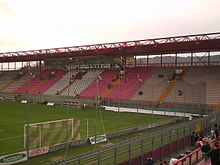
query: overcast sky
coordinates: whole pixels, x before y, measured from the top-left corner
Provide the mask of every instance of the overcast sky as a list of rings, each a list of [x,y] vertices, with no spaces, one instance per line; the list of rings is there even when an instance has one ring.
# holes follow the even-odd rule
[[[203,33],[216,32],[220,32],[220,0],[0,0],[0,52],[48,48],[83,45],[90,44],[134,40],[181,35]]]

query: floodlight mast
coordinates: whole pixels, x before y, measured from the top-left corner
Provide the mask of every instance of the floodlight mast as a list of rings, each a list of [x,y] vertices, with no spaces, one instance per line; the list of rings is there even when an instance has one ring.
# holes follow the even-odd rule
[[[69,106],[67,106],[66,116],[67,114],[66,122],[67,120],[66,129],[66,152],[67,152],[69,148],[68,139],[69,129],[68,131],[69,125]],[[68,94],[68,99],[70,99],[70,89],[72,81],[71,83],[71,80],[72,76],[70,73],[69,80],[66,81],[70,81],[69,82],[70,87],[69,85],[68,90],[67,92],[68,92],[67,96]],[[71,67],[72,62],[72,58],[70,56],[69,61],[69,71],[71,74],[71,69],[72,65]]]
[[[136,103],[137,108],[138,122],[138,127],[139,125],[139,106],[138,108],[139,104],[139,95],[142,95],[144,93],[142,91],[138,91],[137,96],[137,105]],[[142,84],[142,80],[139,75],[138,73],[137,77],[138,75],[137,79],[138,77],[137,84],[138,85],[139,83]],[[141,85],[140,84],[140,86],[141,86]]]
[[[30,87],[30,81],[33,75],[32,71],[31,73],[31,67],[29,62],[28,70],[28,74],[30,78],[28,82],[28,89],[27,91],[28,97],[27,101],[28,100],[27,106],[28,104],[26,116],[27,123],[26,138],[26,145],[27,157],[27,161],[29,161],[29,153],[30,147],[29,149],[30,145],[29,147],[30,138],[29,133],[29,128],[30,120],[29,122],[30,114],[30,97],[29,93]]]

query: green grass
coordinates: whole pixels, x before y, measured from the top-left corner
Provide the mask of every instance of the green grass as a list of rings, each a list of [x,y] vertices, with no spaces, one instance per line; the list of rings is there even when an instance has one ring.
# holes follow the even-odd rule
[[[63,150],[52,153],[47,154],[36,157],[31,158],[28,163],[31,165],[35,165],[42,164],[52,161],[52,160],[61,159],[67,156],[73,156],[78,154],[83,153],[100,148],[101,150],[105,144],[116,143],[124,141],[125,142],[129,139],[136,138],[139,136],[148,135],[152,134],[154,132],[162,130],[168,127],[171,127],[178,124],[181,124],[182,122],[178,123],[174,123],[167,125],[165,125],[148,130],[143,131],[138,133],[134,133],[120,137],[111,139],[110,141],[94,145],[89,145],[71,148],[68,150]],[[121,163],[127,161],[128,159],[128,145],[126,145],[118,148],[117,161],[117,163]],[[114,151],[112,150],[108,150],[110,151],[105,152],[100,155],[101,158],[107,157],[112,155],[112,158],[108,158],[103,164],[114,164]],[[150,138],[146,138],[143,142],[144,146],[144,148],[143,152],[145,153],[151,151],[152,147],[151,140],[152,140],[150,135]],[[131,156],[133,158],[137,156],[140,156],[141,150],[140,151],[140,142],[134,142],[136,143],[132,143],[131,148],[135,147],[139,147],[137,150],[132,149]],[[87,164],[97,160],[97,156],[92,156],[84,158],[81,164]],[[155,144],[153,144],[153,148],[155,149],[161,146],[162,145],[156,141],[161,141],[160,136],[158,137],[154,137]],[[167,144],[169,141],[169,133],[168,135],[164,135],[164,137],[163,144]],[[171,138],[170,140],[173,141],[177,139],[176,134],[172,133]],[[187,135],[191,133],[192,132],[187,131],[186,133]],[[22,162],[24,163],[20,163],[21,165],[26,164],[26,162]]]
[[[45,105],[35,104],[22,104],[18,102],[4,102],[0,101],[0,156],[3,155],[16,152],[25,150],[24,147],[24,126],[27,122],[32,123],[48,121],[63,119],[67,118],[73,118],[80,119],[80,130],[81,138],[87,138],[87,120],[88,122],[88,136],[93,136],[96,134],[100,134],[113,132],[124,129],[129,128],[135,127],[135,126],[148,124],[152,122],[156,122],[164,120],[171,118],[172,117],[165,116],[153,115],[130,113],[120,113],[91,108],[84,110],[80,109],[63,107],[59,106],[49,107]],[[84,148],[77,147],[74,153],[79,153],[84,151]],[[85,149],[87,150],[94,149],[94,146],[91,145]],[[101,120],[102,117],[103,123]]]

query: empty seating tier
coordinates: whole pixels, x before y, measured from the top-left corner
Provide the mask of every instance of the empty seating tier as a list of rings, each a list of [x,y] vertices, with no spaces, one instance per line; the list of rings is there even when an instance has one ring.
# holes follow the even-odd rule
[[[66,71],[65,71],[58,69],[46,69],[41,72],[41,78],[39,74],[35,76],[18,88],[15,92],[18,93],[25,93],[40,94],[44,93],[46,90],[52,86],[60,79],[65,75]]]

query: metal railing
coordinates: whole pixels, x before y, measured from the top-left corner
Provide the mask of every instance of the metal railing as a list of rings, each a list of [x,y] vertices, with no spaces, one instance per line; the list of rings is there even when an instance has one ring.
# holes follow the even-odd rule
[[[136,64],[136,66],[149,67],[149,66],[164,67],[174,67],[189,66],[208,66],[210,65],[215,66],[220,65],[220,61],[209,61],[211,62],[205,61],[198,61],[196,62],[178,62],[177,64],[173,63],[147,63],[149,64],[145,63],[140,63]],[[131,68],[131,66],[134,67],[134,65],[130,65]]]
[[[154,161],[159,161],[176,152],[182,150],[186,147],[190,145],[190,136],[192,132],[197,131],[203,131],[203,133],[207,132],[215,123],[219,123],[220,119],[220,112],[217,111],[205,117],[194,120],[187,123],[182,124],[169,128],[164,129],[163,131],[152,133],[152,134],[134,138],[115,144],[114,144],[109,147],[97,149],[92,151],[74,156],[67,157],[63,159],[49,163],[46,165],[59,164],[74,164],[79,165],[83,164],[94,165],[98,164],[99,165],[118,164],[122,165],[133,164],[144,164],[147,157],[152,157]]]
[[[201,160],[203,157],[204,159],[204,154],[201,149],[201,147],[198,148],[192,152],[180,159],[173,163],[173,165],[187,165],[185,164],[189,165],[194,164]],[[216,142],[217,139],[215,139],[211,141],[211,145],[212,144],[215,142]]]

